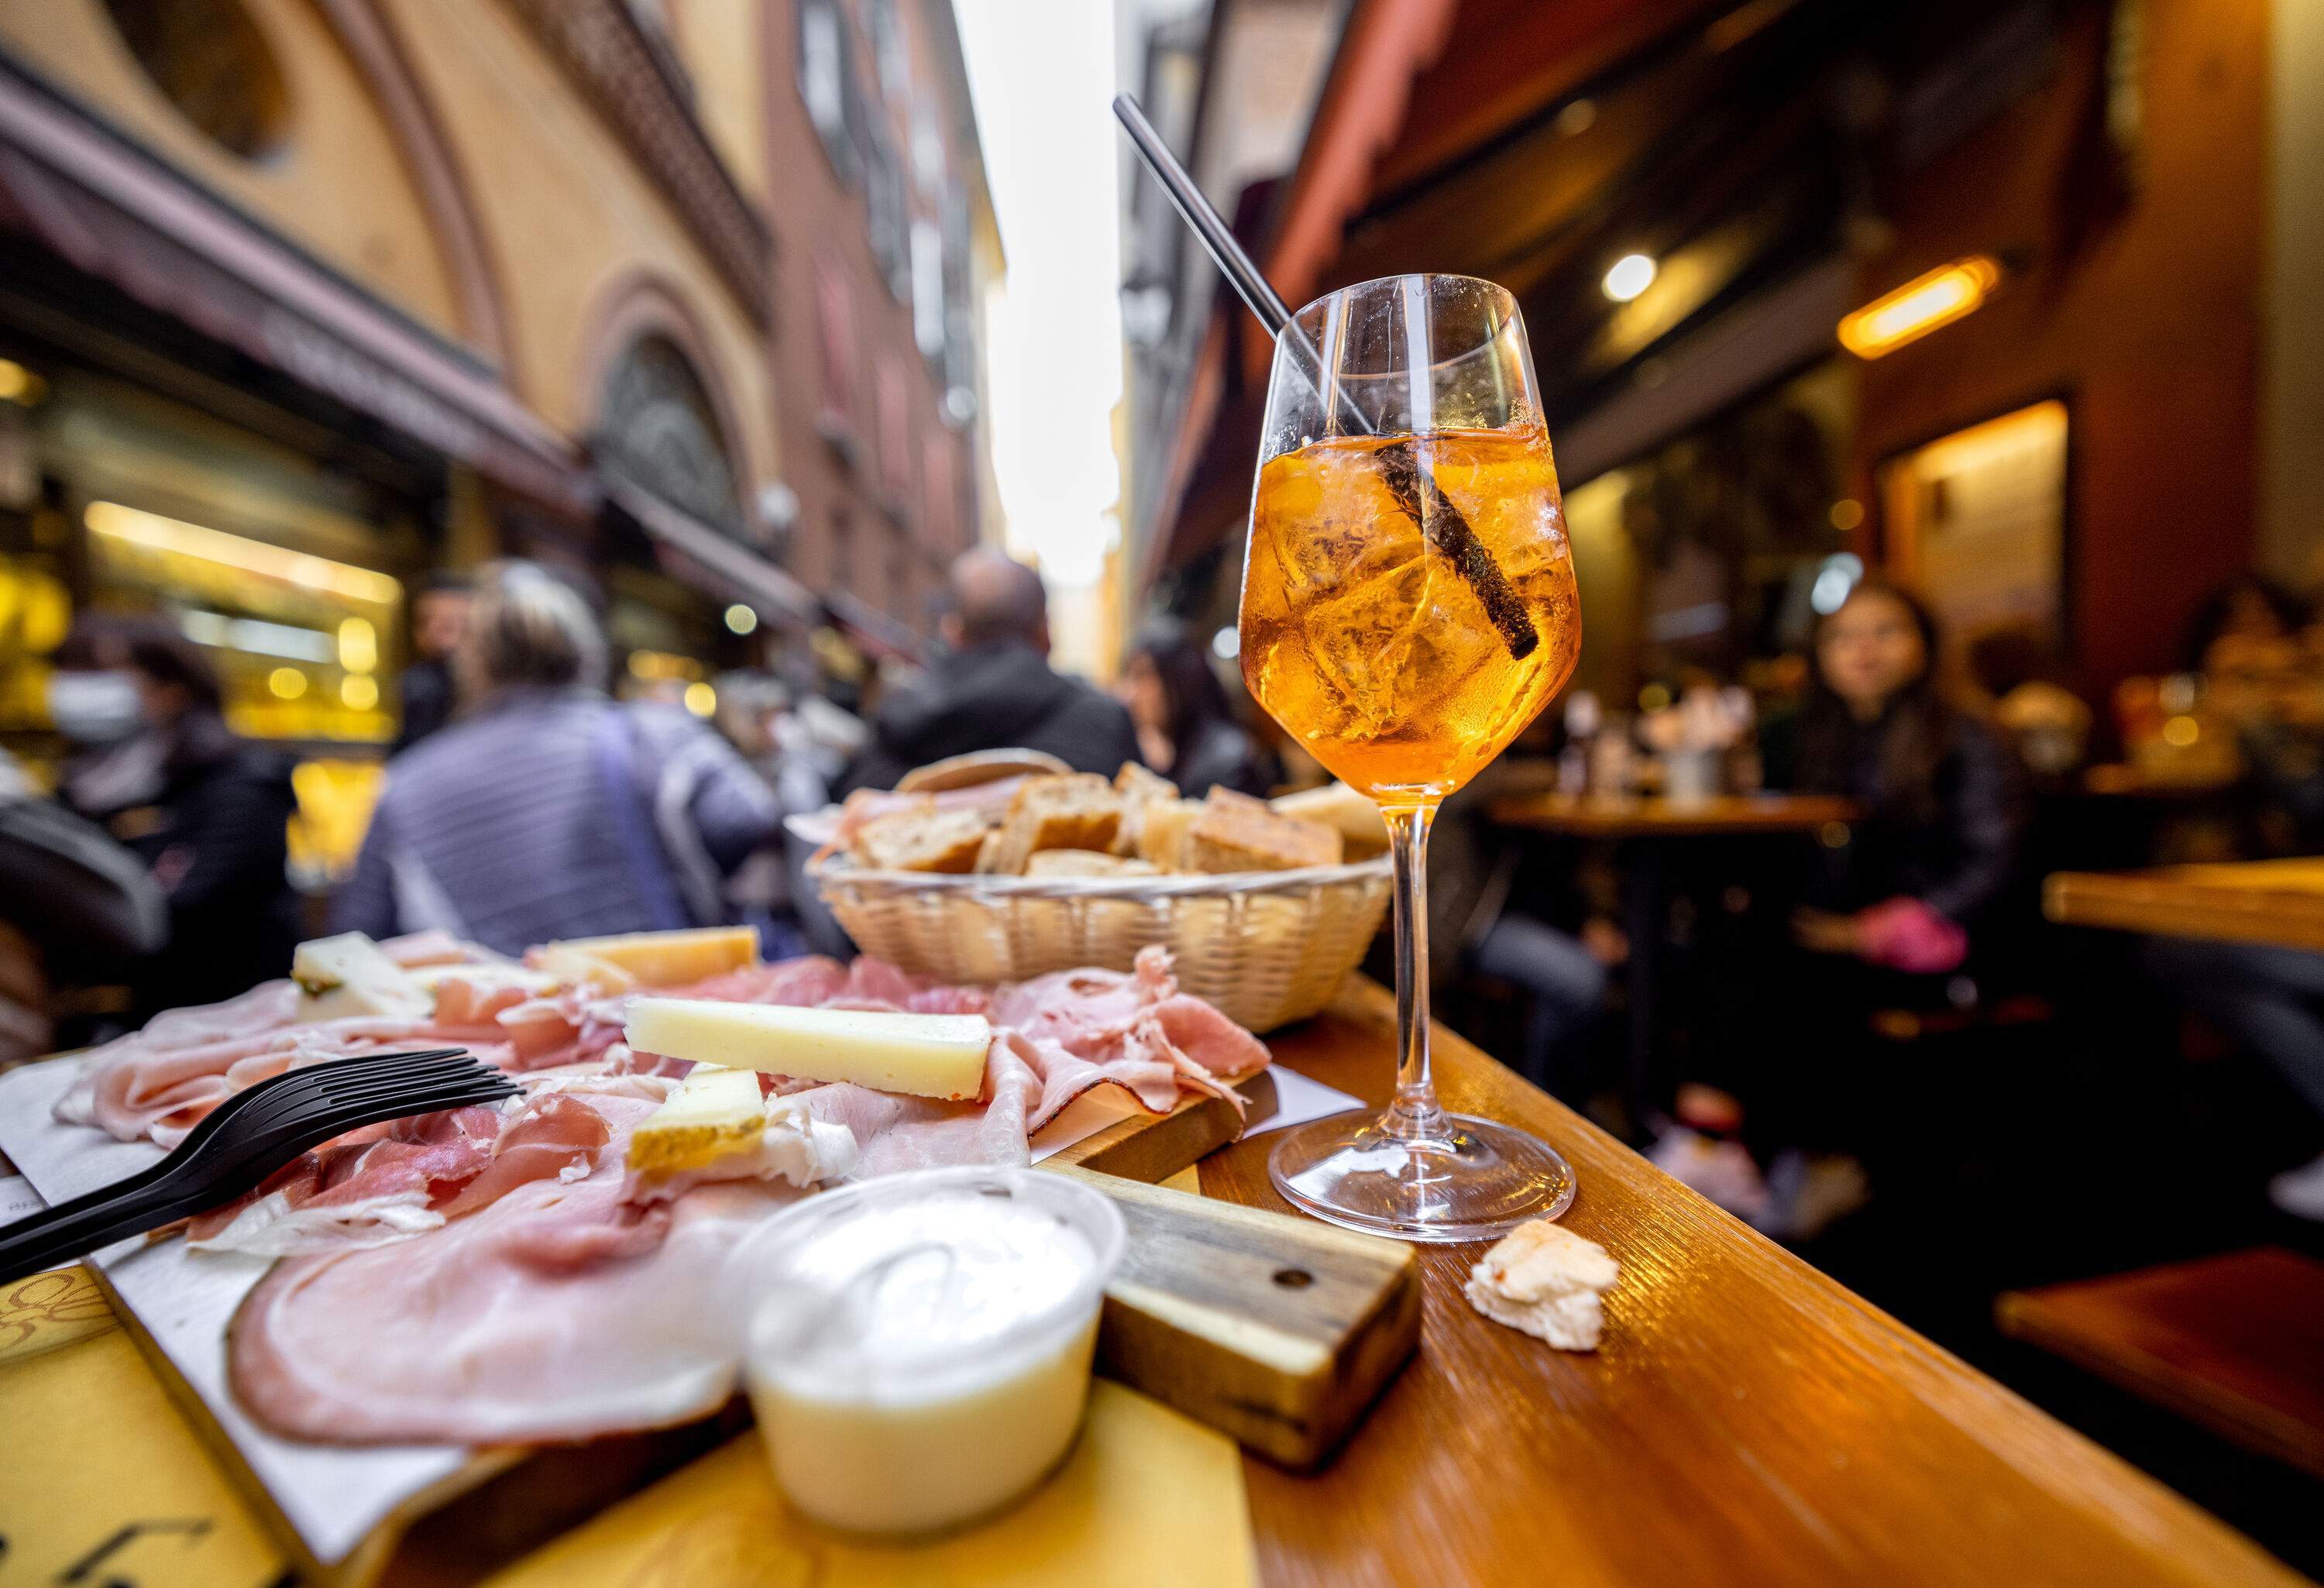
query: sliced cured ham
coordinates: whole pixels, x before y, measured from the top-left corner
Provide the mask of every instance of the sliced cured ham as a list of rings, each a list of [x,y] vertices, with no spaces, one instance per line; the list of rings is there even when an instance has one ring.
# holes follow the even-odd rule
[[[252,1292],[235,1318],[228,1340],[229,1379],[241,1403],[266,1426],[290,1436],[327,1443],[562,1441],[686,1421],[713,1412],[733,1392],[738,1353],[732,1325],[714,1305],[721,1263],[743,1235],[804,1193],[756,1183],[702,1186],[669,1205],[640,1209],[625,1201],[621,1178],[609,1175],[571,1183],[540,1179],[518,1187],[484,1212],[404,1242],[281,1261]]]

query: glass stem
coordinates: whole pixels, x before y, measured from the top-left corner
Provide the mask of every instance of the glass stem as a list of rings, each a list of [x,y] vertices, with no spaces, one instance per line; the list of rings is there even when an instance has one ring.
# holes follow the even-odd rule
[[[1427,836],[1435,811],[1433,806],[1382,809],[1391,839],[1394,872],[1394,930],[1397,983],[1397,1068],[1395,1097],[1383,1123],[1391,1133],[1408,1138],[1435,1137],[1445,1128],[1431,1078],[1429,1034],[1430,1021],[1426,858]]]

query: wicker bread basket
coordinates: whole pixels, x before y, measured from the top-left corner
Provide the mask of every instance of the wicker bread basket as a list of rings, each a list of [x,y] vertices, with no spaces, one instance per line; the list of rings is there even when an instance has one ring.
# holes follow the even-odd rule
[[[1127,971],[1139,948],[1157,943],[1171,949],[1178,983],[1253,1031],[1268,1031],[1320,1011],[1368,949],[1392,897],[1390,863],[1385,856],[1356,863],[1281,872],[1124,878],[1039,878],[866,871],[844,854],[830,854],[807,867],[823,897],[860,949],[921,975],[955,983],[1003,983],[1080,965]]]

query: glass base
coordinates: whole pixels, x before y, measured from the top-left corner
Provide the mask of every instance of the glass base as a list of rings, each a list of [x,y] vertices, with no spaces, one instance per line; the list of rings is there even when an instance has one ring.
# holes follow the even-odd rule
[[[1572,1168],[1557,1151],[1526,1132],[1474,1116],[1439,1114],[1440,1129],[1425,1137],[1407,1137],[1385,1129],[1387,1115],[1350,1111],[1282,1131],[1270,1155],[1269,1170],[1275,1187],[1296,1207],[1319,1219],[1354,1230],[1412,1242],[1452,1242],[1494,1240],[1527,1219],[1558,1216],[1571,1205],[1577,1187]]]

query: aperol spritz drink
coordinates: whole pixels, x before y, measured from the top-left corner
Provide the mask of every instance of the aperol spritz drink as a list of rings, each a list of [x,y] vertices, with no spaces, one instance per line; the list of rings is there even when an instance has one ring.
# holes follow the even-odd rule
[[[1510,743],[1569,677],[1579,651],[1578,604],[1560,496],[1518,309],[1505,290],[1468,277],[1406,275],[1342,289],[1301,309],[1277,337],[1245,568],[1240,619],[1240,665],[1256,699],[1323,765],[1379,804],[1394,851],[1398,1046],[1395,1098],[1384,1113],[1346,1113],[1285,1130],[1269,1156],[1271,1179],[1287,1200],[1321,1218],[1361,1230],[1425,1242],[1480,1241],[1570,1205],[1575,1182],[1564,1158],[1525,1130],[1441,1108],[1429,1071],[1425,844],[1436,806]]]
[[[1495,429],[1322,439],[1268,460],[1259,475],[1241,610],[1241,669],[1255,698],[1330,771],[1381,803],[1440,799],[1471,779],[1534,719],[1572,671],[1580,644],[1575,586],[1549,442],[1536,421],[1526,420]],[[1424,469],[1501,584],[1479,589],[1491,574],[1472,577],[1429,522],[1434,503],[1417,486]],[[1402,510],[1400,494],[1419,503],[1418,518]]]

